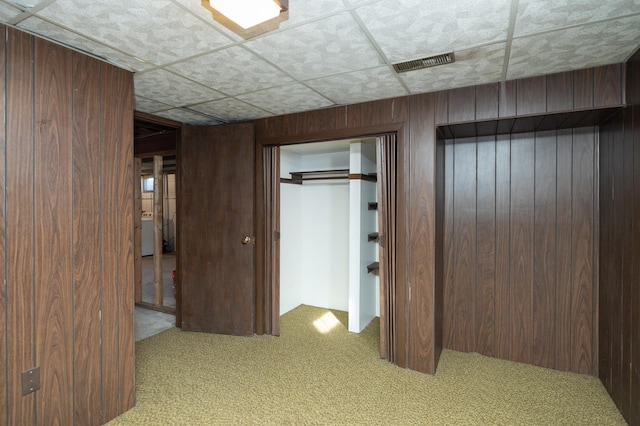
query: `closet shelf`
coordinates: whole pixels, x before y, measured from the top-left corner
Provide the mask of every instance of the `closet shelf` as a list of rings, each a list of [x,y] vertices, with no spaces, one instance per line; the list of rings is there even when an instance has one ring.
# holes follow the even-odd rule
[[[374,272],[379,270],[379,262],[373,262],[367,266],[367,272],[369,273]]]
[[[374,241],[378,241],[379,239],[379,234],[378,232],[368,233],[368,240],[369,242]]]
[[[330,170],[301,171],[290,172],[291,179],[281,178],[281,182],[300,184],[304,181],[324,180],[347,179],[349,178],[349,169],[334,169]]]

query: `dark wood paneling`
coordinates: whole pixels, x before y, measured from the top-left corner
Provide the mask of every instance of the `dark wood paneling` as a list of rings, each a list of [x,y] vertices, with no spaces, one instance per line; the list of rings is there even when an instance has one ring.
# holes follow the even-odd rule
[[[593,179],[595,147],[594,132],[592,128],[574,130],[573,158],[572,243],[574,270],[572,284],[572,371],[584,374],[594,374],[592,362],[593,310],[593,265],[594,183]]]
[[[475,340],[476,330],[475,321],[476,267],[476,161],[476,138],[455,141],[453,150],[455,168],[454,173],[453,196],[453,226],[455,236],[454,240],[453,281],[454,285],[453,296],[453,338],[451,349],[468,352],[475,351],[476,344]]]
[[[622,75],[623,65],[619,64],[615,64],[594,68],[594,108],[614,105],[618,105],[622,103],[622,90],[623,84]]]
[[[475,120],[493,119],[499,116],[499,87],[498,83],[492,83],[490,84],[476,86],[475,94],[476,96],[476,106],[475,111],[476,115]]]
[[[546,108],[547,112],[568,111],[573,109],[573,102],[574,104],[573,93],[574,87],[573,80],[574,72],[565,72],[563,73],[551,74],[546,77]]]
[[[555,328],[556,250],[556,205],[557,201],[556,194],[556,154],[557,148],[555,131],[536,134],[535,147],[535,203],[534,254],[533,329],[534,364],[549,368],[555,368]]]
[[[511,162],[511,145],[510,136],[497,136],[496,148],[496,231],[495,312],[495,356],[502,359],[510,359],[510,328],[511,324],[510,311],[510,236]]]
[[[594,86],[594,77],[593,68],[578,70],[574,71],[574,84],[573,88],[574,94],[574,109],[582,109],[591,108],[595,105],[593,104]]]
[[[511,81],[505,81],[499,83],[499,106],[498,111],[500,117],[511,117],[516,115],[516,88],[517,82],[513,80]]]
[[[539,114],[546,112],[546,76],[540,76],[517,80],[517,94],[516,109],[517,115]]]
[[[73,197],[73,256],[74,274],[73,278],[74,336],[74,402],[74,421],[78,424],[101,424],[101,378],[100,289],[100,174],[94,172],[100,169],[100,141],[95,140],[96,129],[100,127],[100,61],[75,53],[73,59]]]
[[[444,254],[443,301],[444,308],[442,325],[443,333],[443,344],[445,348],[453,347],[454,343],[453,330],[454,332],[453,319],[455,310],[448,308],[453,306],[454,296],[454,266],[455,252],[454,245],[455,237],[454,224],[455,220],[454,211],[454,186],[455,182],[454,171],[455,167],[454,156],[454,145],[452,140],[445,140],[445,164],[444,177],[445,181],[444,186],[445,197],[444,216],[444,233],[443,250]]]
[[[411,256],[420,259],[435,259],[435,212],[431,206],[435,206],[436,145],[435,134],[435,99],[433,95],[426,95],[412,98],[410,105],[410,117],[420,117],[420,120],[412,120],[410,130],[410,140],[409,203],[412,207],[409,218],[410,250]],[[434,345],[435,321],[434,311],[435,297],[435,271],[433,262],[411,262],[409,272],[409,283],[412,283],[410,299],[405,294],[401,300],[409,300],[409,343],[408,366],[413,369],[428,373],[435,373],[435,349]]]
[[[633,76],[635,86],[631,89],[637,93],[633,96],[627,94],[627,99],[637,103],[633,106],[633,141],[634,153],[633,176],[634,181],[633,186],[633,233],[631,237],[633,241],[632,249],[635,254],[631,280],[632,284],[631,305],[631,333],[630,337],[632,358],[631,363],[631,379],[630,402],[631,410],[627,418],[631,422],[640,423],[640,283],[640,262],[635,261],[640,250],[640,107],[638,107],[640,90],[640,55],[637,52],[635,61],[629,69],[629,77]],[[605,339],[601,336],[600,341]]]
[[[118,258],[110,254],[118,252],[117,232],[118,226],[118,173],[113,171],[117,162],[118,148],[118,124],[116,119],[118,111],[118,71],[116,67],[101,63],[102,86],[100,132],[101,159],[100,172],[101,186],[100,203],[102,236],[100,244],[102,264],[101,272],[102,298],[102,346],[114,350],[102,351],[102,399],[103,423],[119,415],[119,370],[121,361],[119,357],[119,319],[118,296],[119,289],[118,272]]]
[[[433,94],[435,98],[436,111],[435,120],[436,125],[449,123],[448,113],[449,91],[440,91]]]
[[[33,344],[35,334],[34,323],[35,313],[33,301],[34,297],[34,244],[33,223],[34,217],[33,196],[34,156],[33,139],[34,116],[33,109],[33,38],[27,34],[11,28],[7,28],[7,62],[6,66],[7,126],[6,228],[7,330],[7,341],[8,369],[6,386],[8,391],[8,424],[33,424],[34,420],[35,397],[34,393],[21,396],[21,372],[35,367],[35,351]]]
[[[555,306],[556,311],[555,332],[556,339],[555,356],[557,369],[565,371],[571,371],[571,286],[573,270],[571,266],[573,261],[571,246],[572,224],[572,169],[573,139],[571,130],[563,130],[558,132],[557,139],[556,198],[557,202],[556,211],[556,248],[557,252],[556,271]]]
[[[73,282],[72,197],[70,191],[72,184],[72,113],[69,107],[72,103],[72,71],[71,50],[35,38],[35,119],[37,123],[47,123],[47,126],[36,126],[34,155],[35,165],[35,269],[36,279],[36,356],[41,367],[41,387],[36,403],[36,417],[54,424],[73,424]]]
[[[511,159],[512,163],[511,174],[510,259],[510,279],[511,283],[510,298],[510,314],[511,318],[510,339],[510,359],[518,362],[533,363],[533,325],[531,321],[532,316],[533,280],[533,251],[534,213],[531,207],[534,201],[534,142],[532,133],[511,138]]]
[[[134,314],[134,287],[132,283],[134,282],[133,215],[134,210],[133,141],[133,75],[119,68],[117,74],[118,88],[118,108],[116,118],[116,125],[119,131],[116,163],[118,178],[117,219],[118,223],[117,234],[117,268],[119,329],[118,358],[120,363],[118,372],[119,378],[119,408],[120,414],[135,406],[135,350],[134,343],[135,339]]]
[[[6,205],[5,201],[6,191],[6,127],[6,88],[5,84],[0,84],[0,260],[6,260]],[[6,266],[3,261],[0,261],[0,309],[0,348],[0,369],[2,377],[8,377],[8,369],[6,345],[7,345],[7,285]],[[0,76],[6,78],[6,36],[5,29],[0,27]],[[0,382],[0,411],[4,420],[8,421],[7,413],[8,405],[8,393],[6,387]]]
[[[473,86],[449,90],[449,123],[468,121],[474,121],[476,113],[475,96],[475,87]]]
[[[296,121],[295,134],[315,133],[327,129],[333,129],[336,125],[336,110],[332,108],[331,109],[327,109],[310,112],[303,112],[295,115]]]
[[[477,338],[475,351],[488,356],[494,356],[494,347],[495,325],[494,321],[495,303],[496,246],[496,146],[495,137],[478,138],[477,153],[477,173],[476,230],[477,252],[476,267],[475,334]]]

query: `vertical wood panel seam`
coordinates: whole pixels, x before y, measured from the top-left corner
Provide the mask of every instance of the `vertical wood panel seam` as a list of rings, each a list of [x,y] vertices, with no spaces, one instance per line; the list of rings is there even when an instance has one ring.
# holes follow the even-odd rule
[[[536,215],[537,211],[536,206],[536,197],[537,167],[538,160],[537,156],[538,152],[538,133],[534,131],[533,136],[533,216],[532,255],[531,282],[530,294],[531,316],[531,321],[530,325],[532,332],[532,339],[530,348],[532,364],[535,365],[535,347],[536,343],[535,334],[535,317],[536,319],[534,302],[536,263],[535,259],[537,255],[536,250],[535,226],[536,222]],[[545,85],[546,83],[546,77],[545,79]]]
[[[475,180],[474,178],[475,188],[475,222],[474,226],[475,234],[474,243],[475,247],[474,264],[474,288],[473,307],[474,311],[473,316],[473,331],[472,335],[474,339],[472,346],[474,352],[477,352],[478,342],[477,317],[478,311],[477,307],[478,301],[478,142],[477,138],[475,138],[475,168],[474,172]],[[474,97],[476,92],[474,87]],[[476,113],[474,110],[474,117]]]
[[[497,162],[498,158],[497,152],[498,148],[498,140],[497,136],[494,136],[494,148],[493,152],[494,160],[494,172],[493,177],[494,185],[493,183],[494,199],[493,206],[494,212],[493,216],[494,224],[494,233],[493,278],[493,310],[492,314],[493,320],[493,335],[492,356],[496,358],[497,352],[497,329],[496,318],[497,282],[497,246],[498,242],[497,237],[497,202],[498,198],[497,194],[498,190],[497,177],[497,172],[498,166]]]
[[[554,369],[558,366],[557,360],[558,346],[558,306],[558,259],[558,183],[558,153],[559,149],[558,132],[555,130],[555,157],[556,157],[554,186],[555,190],[555,217],[554,230],[556,238],[554,240],[554,260],[555,264],[554,273],[553,304],[554,314],[553,321],[554,339],[553,362]]]
[[[97,136],[98,148],[98,198],[99,202],[98,213],[99,233],[98,237],[99,243],[99,286],[100,292],[99,299],[100,319],[99,323],[100,345],[100,383],[100,404],[99,413],[100,423],[104,424],[106,421],[104,417],[104,370],[103,365],[104,361],[103,318],[104,278],[103,271],[104,267],[103,258],[104,239],[103,214],[103,197],[104,193],[103,188],[103,158],[104,154],[103,147],[103,112],[103,86],[102,73],[104,64],[100,61],[99,70],[99,87],[98,130]]]
[[[573,352],[573,297],[574,259],[573,246],[574,224],[574,208],[573,204],[574,186],[573,187],[574,179],[574,128],[571,131],[571,151],[570,192],[569,200],[570,218],[570,239],[569,243],[570,247],[570,269],[569,302],[569,314],[570,323],[568,328],[569,332],[569,342],[568,346],[569,354],[569,365],[570,371],[574,371]]]
[[[7,425],[9,424],[9,357],[8,342],[9,338],[8,317],[7,276],[8,278],[7,268],[8,264],[7,259],[7,215],[6,216],[7,204],[6,189],[7,183],[6,179],[7,163],[7,122],[6,118],[7,114],[7,110],[6,106],[7,100],[7,53],[8,47],[7,45],[8,27],[2,27],[2,32],[4,47],[3,55],[4,59],[3,79],[2,83],[4,87],[4,97],[2,100],[5,106],[3,113],[4,115],[4,132],[5,136],[4,153],[4,170],[5,176],[3,180],[5,187],[3,191],[3,218],[4,222],[2,240],[4,256],[4,273],[1,298],[4,297],[4,316],[5,338],[4,342],[5,362],[3,367],[5,375],[5,400],[3,404],[6,408],[4,417]]]
[[[116,168],[115,173],[117,177],[115,184],[116,191],[114,195],[115,201],[115,229],[112,231],[116,233],[115,240],[116,240],[115,247],[120,247],[120,233],[116,231],[120,226],[119,220],[120,216],[116,213],[119,212],[120,190],[120,185],[121,181],[120,176],[120,160],[119,162],[121,144],[120,121],[120,112],[121,106],[120,93],[121,73],[115,72],[115,98],[116,104],[114,113],[115,117],[115,148],[114,159]],[[118,365],[116,369],[117,377],[117,391],[118,395],[117,402],[117,413],[121,415],[121,397],[122,391],[121,374],[122,362],[120,348],[120,336],[121,332],[120,321],[121,308],[120,304],[121,300],[120,295],[121,286],[120,279],[120,274],[116,274],[113,285],[115,286],[116,301],[115,306],[117,311],[115,327],[117,331],[116,346],[113,350],[118,353],[117,361]],[[116,270],[120,271],[120,256],[115,256]]]
[[[32,164],[33,176],[31,188],[32,192],[31,196],[32,224],[32,247],[34,248],[32,252],[32,266],[33,270],[32,277],[32,284],[33,300],[32,298],[33,344],[32,359],[37,362],[37,306],[36,301],[37,297],[36,274],[36,254],[35,250],[36,244],[36,235],[35,237],[36,221],[35,194],[35,178],[37,171],[35,168],[36,153],[35,146],[36,131],[35,116],[35,82],[36,78],[35,73],[35,37],[31,37],[31,91],[32,95],[31,102],[31,115],[32,137],[31,143],[32,149]],[[37,405],[36,398],[33,398],[33,413],[34,424],[37,424]]]
[[[76,100],[74,88],[75,84],[75,68],[73,65],[76,54],[76,51],[71,51],[70,57],[71,67],[71,74],[70,79],[71,83],[70,92],[71,104],[70,109],[71,113],[70,122],[71,126],[70,133],[71,140],[70,141],[71,166],[70,181],[71,185],[69,189],[71,194],[70,200],[71,224],[71,245],[70,249],[71,259],[71,326],[71,362],[72,370],[71,372],[72,394],[70,398],[71,402],[71,420],[75,423],[76,364],[75,349],[75,302],[75,228],[73,224],[76,212],[75,205],[74,182],[75,168],[73,162],[75,151],[75,145],[74,143],[76,136],[74,121],[75,111],[75,102]]]

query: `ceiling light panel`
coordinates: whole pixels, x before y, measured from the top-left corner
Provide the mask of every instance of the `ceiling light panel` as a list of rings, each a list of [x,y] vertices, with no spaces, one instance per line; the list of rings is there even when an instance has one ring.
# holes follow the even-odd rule
[[[279,16],[281,9],[274,1],[270,0],[208,0],[210,5],[215,9],[245,29],[247,29],[261,23]]]

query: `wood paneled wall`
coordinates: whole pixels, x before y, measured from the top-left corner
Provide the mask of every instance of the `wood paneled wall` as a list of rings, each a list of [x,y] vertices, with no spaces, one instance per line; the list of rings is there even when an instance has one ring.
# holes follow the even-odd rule
[[[257,235],[264,235],[264,193],[262,147],[266,146],[362,136],[394,131],[398,132],[398,195],[397,199],[398,239],[397,313],[398,365],[434,374],[442,342],[442,317],[450,308],[443,304],[444,259],[441,255],[445,239],[442,234],[446,189],[441,185],[446,155],[436,137],[436,127],[441,125],[536,115],[625,105],[625,68],[622,63],[590,69],[378,101],[256,120],[257,220]],[[536,225],[522,207],[530,200],[512,196],[505,188],[508,183],[515,194],[536,194],[532,185],[536,170],[530,165],[496,177],[495,201],[485,199],[482,192],[478,204],[481,214],[494,202],[509,209],[495,214],[507,215],[522,224],[514,234],[497,235],[522,252],[536,242]],[[526,286],[535,285],[528,269],[534,266],[516,263],[513,274],[520,274],[526,281],[517,283],[519,293],[512,295],[501,294],[494,308],[497,315],[511,316],[511,305],[522,310],[517,313],[522,319],[518,327],[540,333],[534,329],[533,304],[526,304],[519,298],[526,297]],[[572,336],[561,336],[566,328],[585,327],[584,336],[596,334],[586,318],[578,324],[564,323],[581,315],[572,312],[570,318],[557,317],[556,334],[586,354],[570,358],[578,369],[592,371],[594,359],[583,341],[572,342]],[[264,250],[257,251],[257,295],[256,328],[258,332],[271,332],[263,326],[271,314],[264,295],[270,291],[263,282]],[[533,349],[512,330],[502,328],[491,331],[497,341],[509,341],[508,350],[516,359],[534,360]],[[496,164],[504,164],[512,150],[520,156],[532,155],[532,148],[517,140],[507,153],[502,149],[494,154]],[[544,336],[538,336],[537,358],[546,359],[557,350],[543,345]],[[482,251],[480,276],[484,277],[491,272],[483,266],[492,260]],[[553,296],[544,290],[536,304]],[[487,229],[481,225],[480,237],[485,245]],[[504,271],[511,267],[510,263],[496,265],[496,270]],[[539,206],[544,215],[551,214],[549,206]],[[494,256],[502,262],[509,258],[497,252]],[[457,181],[466,185],[473,175]],[[538,327],[550,327],[549,323],[537,321]],[[560,152],[558,161],[570,161],[561,156],[569,153]],[[471,333],[472,325],[464,325],[465,333]],[[530,321],[524,322],[529,314],[525,309],[532,309]],[[582,303],[587,303],[581,294],[575,296]],[[483,147],[479,155],[490,157]],[[564,242],[569,238],[561,234],[558,239]],[[573,189],[560,186],[558,192]],[[480,303],[489,303],[486,294]],[[472,327],[477,327],[475,313]],[[576,158],[581,167],[583,158]],[[493,348],[495,342],[484,344]],[[545,240],[537,244],[551,244]],[[519,276],[513,275],[514,284]],[[485,327],[486,319],[479,325]],[[567,207],[556,205],[559,210]]]
[[[596,374],[596,308],[597,272],[595,265],[597,250],[597,128],[586,128],[452,140],[446,143],[445,160],[444,315],[443,319],[444,347],[465,352],[477,352],[489,356],[585,374]]]
[[[3,25],[0,40],[0,104],[2,121],[0,128],[0,226],[6,226],[0,234],[0,262],[3,281],[0,302],[0,363],[4,380],[0,384],[0,412],[7,424],[35,424],[96,425],[104,423],[132,407],[134,403],[133,200],[133,81],[130,73],[84,55]],[[21,372],[40,366],[41,388],[24,396],[21,391]]]
[[[599,298],[600,351],[599,374],[602,381],[630,425],[640,425],[640,51],[628,62],[627,75],[627,96],[630,106],[620,113],[609,123],[600,128],[600,287]]]

